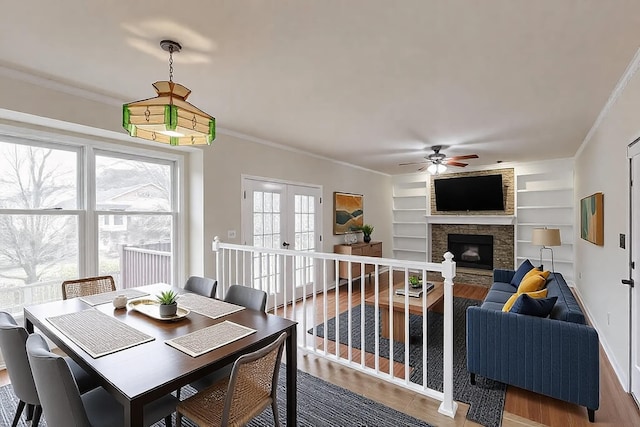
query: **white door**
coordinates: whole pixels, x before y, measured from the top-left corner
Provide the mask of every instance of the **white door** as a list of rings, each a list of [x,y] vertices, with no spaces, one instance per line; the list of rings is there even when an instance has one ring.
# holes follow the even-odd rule
[[[243,177],[242,240],[245,245],[275,249],[287,249],[297,251],[313,252],[321,247],[321,236],[320,232],[321,220],[321,188],[317,187]],[[249,276],[253,281],[253,286],[263,289],[270,295],[269,302],[270,306],[286,303],[311,292],[311,286],[317,278],[317,266],[305,257],[280,257],[268,254],[254,255]]]
[[[640,286],[640,175],[640,144],[637,139],[629,148],[629,156],[631,159],[631,178],[633,185],[630,184],[631,206],[631,220],[630,265],[636,267],[631,269],[631,281],[624,281],[630,285],[631,317],[630,339],[631,353],[631,392],[637,402],[640,402],[640,293],[637,286]],[[632,286],[635,282],[636,287]]]

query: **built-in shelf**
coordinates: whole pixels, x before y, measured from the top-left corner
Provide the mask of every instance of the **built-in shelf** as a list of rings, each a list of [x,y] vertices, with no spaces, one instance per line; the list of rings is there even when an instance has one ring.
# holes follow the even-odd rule
[[[426,236],[410,235],[393,235],[394,238],[398,238],[415,239],[426,239]]]
[[[425,212],[426,210],[426,208],[394,208],[394,211],[420,211]]]
[[[531,240],[517,240],[517,243],[533,244]],[[562,246],[572,246],[573,244],[573,242],[569,242],[563,241],[561,243]]]
[[[557,192],[568,191],[572,191],[573,189],[569,187],[563,187],[561,188],[537,189],[521,189],[517,190],[517,193],[540,193]]]
[[[408,249],[402,248],[404,249],[396,248],[392,250],[395,252],[403,252],[420,253],[425,253],[425,251],[423,250],[412,249]]]
[[[516,217],[511,215],[426,215],[426,222],[430,224],[469,224],[492,225],[511,225],[515,223]]]
[[[517,209],[571,209],[574,207],[570,205],[548,205],[546,206],[518,206]]]
[[[518,223],[519,226],[523,226],[544,227],[548,227],[546,228],[553,227],[573,227],[573,224],[567,223]]]

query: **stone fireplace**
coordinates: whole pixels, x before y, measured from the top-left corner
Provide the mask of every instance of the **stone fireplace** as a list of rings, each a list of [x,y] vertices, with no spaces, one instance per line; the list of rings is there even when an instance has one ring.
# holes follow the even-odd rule
[[[443,223],[431,223],[431,262],[442,263],[442,254],[448,251],[453,252],[456,263],[457,271],[455,282],[476,284],[486,286],[490,286],[492,282],[493,269],[513,269],[514,263],[514,225],[474,224],[474,216],[466,216],[466,224]],[[450,236],[453,236],[454,244],[450,246]],[[430,279],[437,280],[439,278],[431,275]],[[460,243],[459,235],[465,235]]]
[[[488,270],[493,270],[493,235],[457,234],[447,234],[448,250],[453,254],[458,267],[463,267]]]

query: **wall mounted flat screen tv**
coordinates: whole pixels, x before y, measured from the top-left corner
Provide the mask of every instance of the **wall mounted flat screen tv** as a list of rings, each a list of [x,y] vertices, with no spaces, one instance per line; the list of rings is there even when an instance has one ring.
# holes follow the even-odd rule
[[[504,210],[504,203],[502,179],[502,174],[490,175],[461,177],[434,179],[434,186],[437,211],[493,211]]]

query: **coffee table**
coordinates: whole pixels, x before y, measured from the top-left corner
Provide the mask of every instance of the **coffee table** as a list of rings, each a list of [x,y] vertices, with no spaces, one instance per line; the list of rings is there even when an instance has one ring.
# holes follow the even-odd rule
[[[399,286],[394,287],[393,306],[393,336],[395,341],[405,342],[405,296],[395,295],[395,289],[402,288]],[[386,338],[390,339],[389,293],[388,288],[378,293],[378,302],[380,310],[382,323],[382,336]],[[443,312],[444,289],[442,282],[434,282],[434,288],[426,294],[427,300],[427,310],[439,312]],[[409,297],[409,313],[423,315],[423,297]],[[368,304],[375,305],[375,294],[364,301]]]

